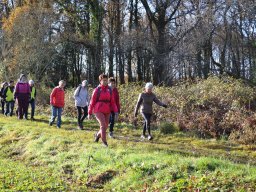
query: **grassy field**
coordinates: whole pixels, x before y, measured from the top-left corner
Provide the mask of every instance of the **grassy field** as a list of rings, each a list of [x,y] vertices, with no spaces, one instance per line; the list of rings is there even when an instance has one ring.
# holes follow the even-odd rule
[[[163,135],[157,130],[153,130],[154,141],[140,141],[141,130],[134,129],[133,126],[122,123],[117,124],[115,131],[116,139],[108,139],[109,147],[105,148],[102,144],[93,142],[93,135],[98,128],[97,123],[93,120],[84,122],[85,130],[77,130],[75,120],[66,118],[61,129],[48,126],[48,116],[37,116],[37,121],[18,120],[14,117],[10,118],[0,115],[0,191],[256,191],[256,145],[240,145],[223,140],[202,140],[179,132],[171,135]]]

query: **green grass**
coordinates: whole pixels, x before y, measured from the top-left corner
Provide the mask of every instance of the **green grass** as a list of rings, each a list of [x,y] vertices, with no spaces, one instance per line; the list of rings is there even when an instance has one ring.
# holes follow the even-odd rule
[[[171,135],[163,135],[157,130],[153,130],[154,138],[153,142],[139,140],[141,130],[134,129],[133,126],[122,123],[116,125],[115,133],[119,136],[115,139],[108,139],[109,147],[105,148],[100,143],[93,143],[93,135],[98,128],[96,121],[88,121],[84,123],[86,130],[82,131],[76,129],[75,120],[68,118],[64,119],[63,127],[58,130],[55,126],[49,127],[47,117],[43,116],[37,117],[41,121],[19,121],[15,118],[6,118],[0,115],[0,191],[139,191],[143,190],[154,191],[254,191],[256,187],[256,157],[255,146],[240,145],[223,140],[204,140],[189,136],[183,133],[175,133]]]

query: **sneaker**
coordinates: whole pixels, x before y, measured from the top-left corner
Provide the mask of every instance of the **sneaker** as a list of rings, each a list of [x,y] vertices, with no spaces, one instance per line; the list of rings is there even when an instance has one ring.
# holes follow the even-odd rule
[[[100,137],[96,135],[98,134],[96,132],[94,135],[94,141],[97,142],[99,141]]]
[[[141,135],[141,139],[145,139],[145,135]]]
[[[53,124],[53,122],[49,122],[49,126],[52,126]]]
[[[148,135],[148,140],[152,140],[154,138],[150,135]]]
[[[79,125],[78,128],[78,129],[83,130],[83,127]]]
[[[109,135],[110,138],[113,138],[113,132],[110,132]]]
[[[105,147],[109,147],[108,146],[107,142],[103,142],[103,146]]]
[[[34,121],[36,119],[33,117],[31,117],[31,121]]]
[[[58,126],[56,127],[59,129],[62,127]]]

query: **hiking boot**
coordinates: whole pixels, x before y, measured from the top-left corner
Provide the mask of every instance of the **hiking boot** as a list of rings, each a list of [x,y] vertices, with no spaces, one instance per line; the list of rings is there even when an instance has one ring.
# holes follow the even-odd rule
[[[154,138],[150,135],[148,135],[148,140],[152,140]]]
[[[110,132],[109,135],[110,138],[113,138],[113,132]]]
[[[98,142],[100,138],[97,134],[96,132],[94,135],[94,142]]]
[[[103,145],[104,147],[108,147],[108,143],[107,142],[103,142]]]

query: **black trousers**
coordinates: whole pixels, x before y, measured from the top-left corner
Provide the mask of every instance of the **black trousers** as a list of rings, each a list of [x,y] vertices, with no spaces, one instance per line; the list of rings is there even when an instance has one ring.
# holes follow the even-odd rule
[[[113,112],[111,112],[109,123],[110,125],[110,132],[113,132],[113,130],[115,122],[115,113]]]
[[[142,115],[144,119],[143,136],[144,135],[145,135],[147,129],[149,135],[151,135],[150,125],[151,121],[151,118],[152,114],[148,113],[142,113]]]
[[[2,114],[4,114],[5,110],[5,101],[3,100],[1,100]]]
[[[84,120],[88,115],[88,106],[82,107],[77,106],[77,117],[78,125],[82,125],[82,124]]]

